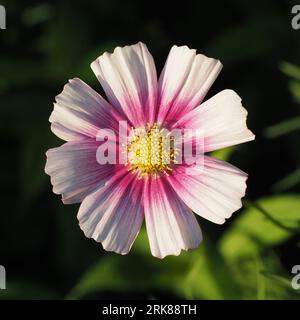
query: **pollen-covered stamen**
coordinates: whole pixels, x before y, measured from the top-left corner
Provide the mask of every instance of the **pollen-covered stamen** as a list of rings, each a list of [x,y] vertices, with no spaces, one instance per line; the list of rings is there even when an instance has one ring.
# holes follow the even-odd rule
[[[128,155],[127,169],[133,173],[137,173],[140,179],[144,177],[148,177],[152,175],[155,178],[159,177],[160,173],[168,175],[168,171],[172,171],[171,165],[175,163],[175,159],[176,151],[174,147],[174,139],[167,130],[159,128],[157,124],[155,124],[151,127],[148,123],[147,127],[138,129],[132,128],[132,135],[126,148],[126,151]]]

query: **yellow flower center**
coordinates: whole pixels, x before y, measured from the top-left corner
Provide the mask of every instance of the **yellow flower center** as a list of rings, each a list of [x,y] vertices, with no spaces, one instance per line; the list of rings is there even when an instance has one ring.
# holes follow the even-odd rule
[[[150,176],[156,178],[160,176],[160,174],[169,175],[167,171],[172,171],[171,165],[175,163],[175,157],[176,151],[174,147],[174,139],[167,130],[159,128],[156,123],[151,127],[148,123],[146,128],[142,128],[138,129],[132,128],[132,134],[128,144],[126,147],[126,151],[128,156],[128,162],[125,164],[132,173],[137,173],[139,179],[146,178]]]

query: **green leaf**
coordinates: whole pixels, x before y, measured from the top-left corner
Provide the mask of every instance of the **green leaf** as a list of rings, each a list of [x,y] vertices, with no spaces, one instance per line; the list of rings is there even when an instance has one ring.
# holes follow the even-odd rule
[[[112,254],[107,254],[103,257],[82,276],[67,297],[69,299],[78,299],[93,293],[99,293],[107,291],[127,294],[135,290],[135,292],[146,292],[153,296],[152,292],[167,292],[177,297],[183,298],[208,299],[237,298],[239,289],[236,285],[232,276],[215,246],[209,244],[207,237],[201,246],[193,251],[183,252],[178,256],[169,256],[162,260],[152,257],[146,242],[147,235],[145,229],[143,228],[131,253],[127,256],[120,256]]]
[[[185,278],[183,279],[182,288],[185,298],[190,299],[237,299],[240,295],[240,289],[235,282],[234,277],[225,263],[216,246],[209,243],[209,241],[205,236],[205,241],[197,251],[193,253],[193,262]]]
[[[291,119],[285,120],[282,122],[278,124],[272,126],[265,129],[264,133],[266,137],[271,139],[279,137],[283,135],[288,134],[292,132],[300,129],[300,117],[296,117]]]
[[[145,286],[149,286],[149,277],[140,277],[138,268],[128,268],[128,265],[133,265],[133,261],[129,262],[128,259],[109,254],[103,258],[89,269],[86,272],[81,278],[76,286],[72,290],[67,297],[69,299],[77,299],[89,294],[100,291],[110,291],[125,292],[131,289],[133,282],[137,291]],[[135,258],[134,265],[138,266],[138,262]]]
[[[291,283],[291,279],[289,279],[281,275],[278,275],[273,273],[268,270],[262,270],[261,272],[263,276],[269,279],[288,290],[293,296],[298,296],[299,298],[300,292],[299,290],[297,290],[293,289]]]
[[[142,229],[131,253],[126,256],[122,256],[110,253],[106,253],[97,263],[85,272],[76,285],[71,291],[67,297],[69,299],[78,299],[90,294],[97,292],[103,292],[107,291],[128,293],[133,291],[138,292],[146,292],[150,293],[156,289],[160,289],[164,291],[168,289],[175,294],[177,284],[182,282],[182,275],[186,274],[189,263],[188,256],[183,254],[178,257],[168,257],[162,260],[152,257],[149,250],[147,236],[145,228]]]
[[[287,190],[299,184],[300,182],[300,168],[297,169],[273,185],[273,190],[277,192],[282,192]]]
[[[238,299],[255,299],[259,300],[274,299],[288,299],[293,297],[290,292],[289,288],[284,287],[279,283],[273,279],[267,278],[263,275],[263,271],[267,270],[273,274],[277,274],[281,277],[286,277],[286,273],[281,264],[276,254],[272,251],[259,255],[251,255],[238,260],[231,261],[228,264],[232,274],[234,275],[234,279],[241,289],[242,293]]]
[[[288,62],[284,61],[280,63],[279,67],[280,69],[284,74],[293,78],[300,81],[300,67],[297,66]]]
[[[217,150],[211,153],[211,156],[221,160],[225,161],[229,160],[232,154],[236,149],[236,146],[232,146],[230,147],[229,147]]]
[[[293,80],[289,82],[288,86],[290,91],[293,96],[294,100],[296,103],[300,103],[300,83],[297,81],[293,81]]]
[[[300,197],[297,195],[281,195],[261,199],[257,202],[260,210],[256,207],[246,208],[233,223],[231,227],[225,232],[219,243],[222,254],[229,259],[234,259],[246,256],[259,254],[263,249],[277,245],[285,241],[295,234],[300,228]]]
[[[292,94],[295,101],[295,102],[300,103],[300,67],[297,66],[293,64],[286,62],[282,62],[279,66],[280,70],[286,75],[292,78],[292,80],[290,81],[288,86],[290,91]]]

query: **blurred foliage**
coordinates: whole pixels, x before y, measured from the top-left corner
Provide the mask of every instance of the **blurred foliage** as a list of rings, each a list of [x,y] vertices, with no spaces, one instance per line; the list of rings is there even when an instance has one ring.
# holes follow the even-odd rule
[[[229,229],[223,235],[221,239],[220,246],[222,252],[227,259],[235,259],[244,256],[261,254],[261,252],[269,247],[273,247],[280,244],[288,239],[300,230],[300,197],[296,195],[280,195],[261,199],[254,204],[251,204],[249,208],[245,209],[241,215],[235,220]]]
[[[283,73],[289,77],[289,81],[288,86],[291,93],[295,101],[299,106],[300,102],[300,67],[287,62],[283,62],[280,64],[280,68]],[[266,137],[271,139],[279,137],[283,135],[289,134],[295,131],[300,130],[300,116],[293,116],[295,117],[283,121],[270,127],[266,128],[264,132]],[[300,182],[300,167],[290,173],[279,181],[273,185],[273,190],[277,192],[282,192],[287,190],[299,184]]]
[[[243,1],[231,0],[219,3],[216,10],[215,3],[195,1],[170,9],[153,4],[145,6],[141,1],[70,1],[4,0],[0,3],[7,8],[7,30],[0,30],[0,82],[1,182],[0,264],[7,268],[7,291],[0,291],[0,299],[65,299],[145,298],[226,299],[299,299],[299,291],[291,289],[291,266],[300,263],[299,247],[300,191],[299,107],[300,103],[300,33],[291,28],[291,8],[295,3],[289,0]],[[154,56],[159,72],[171,46],[185,44],[222,61],[225,68],[209,93],[208,97],[225,88],[235,89],[243,99],[243,103],[249,114],[248,125],[256,135],[255,142],[214,152],[212,156],[229,161],[249,173],[247,197],[244,202],[245,208],[236,213],[225,225],[218,226],[199,218],[205,239],[198,249],[160,260],[151,256],[144,225],[128,257],[104,252],[99,244],[85,238],[77,224],[76,214],[78,205],[64,206],[58,197],[52,193],[49,178],[44,174],[45,150],[63,143],[50,132],[48,119],[52,110],[54,97],[60,92],[69,78],[80,77],[101,93],[101,89],[89,66],[94,59],[105,51],[112,51],[116,45],[132,44],[138,41],[145,42]]]

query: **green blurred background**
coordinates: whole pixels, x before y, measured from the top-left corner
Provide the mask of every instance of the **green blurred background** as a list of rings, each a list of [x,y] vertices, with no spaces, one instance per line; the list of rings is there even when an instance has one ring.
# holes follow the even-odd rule
[[[164,9],[161,2],[149,1],[30,1],[1,0],[7,11],[7,30],[0,30],[0,115],[1,167],[0,262],[7,269],[7,290],[0,290],[0,299],[66,299],[145,298],[149,299],[170,298],[199,299],[299,299],[300,291],[291,288],[292,267],[300,263],[300,59],[300,30],[293,30],[291,26],[293,1],[252,0],[248,1],[186,1],[178,5],[172,2]],[[94,59],[105,51],[112,51],[115,46],[135,43],[144,41],[153,55],[160,71],[172,44],[187,45],[207,55],[221,59],[224,69],[209,93],[209,97],[226,87],[236,90],[243,99],[243,103],[249,113],[248,126],[257,135],[254,142],[217,152],[214,156],[227,160],[249,173],[248,188],[243,209],[236,213],[225,225],[219,226],[199,218],[205,240],[197,250],[161,260],[151,257],[146,233],[143,228],[128,257],[104,252],[99,244],[85,238],[78,225],[76,216],[79,205],[63,205],[59,197],[52,193],[49,177],[44,174],[45,150],[63,143],[51,133],[48,120],[54,99],[69,78],[80,77],[101,93],[101,89],[89,66]]]

